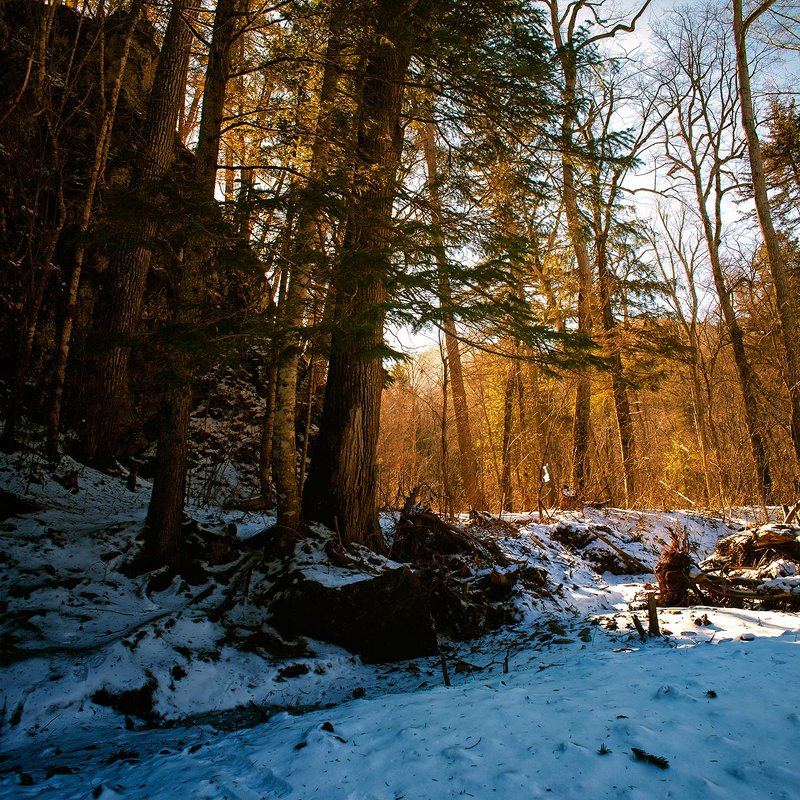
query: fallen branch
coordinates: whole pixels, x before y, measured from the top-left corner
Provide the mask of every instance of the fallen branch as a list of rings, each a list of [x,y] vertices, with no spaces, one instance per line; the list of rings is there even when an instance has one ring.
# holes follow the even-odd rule
[[[176,616],[191,606],[209,597],[215,590],[216,584],[212,583],[191,597],[188,601],[177,608],[171,609],[151,615],[123,629],[104,636],[86,644],[66,645],[50,645],[41,647],[15,648],[6,654],[19,655],[20,659],[34,656],[64,654],[76,654],[90,652],[122,639],[150,624],[172,616]]]
[[[783,523],[787,525],[791,524],[794,520],[798,518],[798,514],[800,513],[800,500],[798,500],[792,507],[785,512],[785,517]]]
[[[692,573],[692,580],[700,587],[705,588],[709,593],[738,600],[773,601],[777,600],[789,602],[800,606],[800,593],[775,589],[764,589],[757,585],[752,585],[752,588],[740,588],[732,584],[731,580],[720,578],[704,573]],[[739,579],[739,585],[747,585],[746,579]]]
[[[602,541],[618,554],[624,560],[630,565],[637,569],[637,574],[649,573],[653,570],[641,561],[623,550],[607,537],[592,527],[590,531],[594,536]]]
[[[667,769],[669,766],[669,761],[663,757],[651,754],[637,747],[632,747],[632,753],[637,760],[645,762],[662,769]]]

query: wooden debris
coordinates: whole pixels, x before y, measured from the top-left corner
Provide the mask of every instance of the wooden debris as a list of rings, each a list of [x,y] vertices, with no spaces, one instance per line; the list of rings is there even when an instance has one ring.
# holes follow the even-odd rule
[[[444,684],[447,688],[451,686],[451,682],[447,665],[445,654],[442,652],[440,652],[440,659],[441,667],[443,675]]]
[[[591,533],[602,541],[618,554],[623,560],[636,570],[636,574],[642,574],[651,572],[650,568],[641,561],[623,550],[596,528],[592,528]]]
[[[688,552],[688,544],[685,538],[673,533],[671,544],[662,552],[655,570],[659,591],[659,601],[662,606],[685,606],[690,604],[694,586],[689,577],[689,572],[692,566],[692,560]]]
[[[748,607],[755,603],[792,608],[800,608],[800,589],[792,579],[800,573],[800,528],[774,523],[754,529],[739,531],[720,540],[713,554],[696,567],[687,553],[677,541],[663,553],[656,569],[662,605],[691,605],[694,594],[705,603],[705,594],[717,604]]]
[[[496,533],[483,533],[483,528],[464,529],[443,520],[428,508],[416,503],[413,493],[405,502],[395,529],[395,537],[389,556],[394,560],[410,563],[420,574],[430,590],[432,611],[438,630],[453,636],[469,638],[509,622],[513,613],[509,604],[504,602],[511,596],[517,580],[527,581],[527,571],[507,557],[498,544]],[[489,520],[494,527],[496,521],[488,515],[476,515],[474,519]]]
[[[648,630],[651,635],[655,636],[659,636],[661,635],[658,618],[655,593],[649,591],[647,594],[648,620]]]

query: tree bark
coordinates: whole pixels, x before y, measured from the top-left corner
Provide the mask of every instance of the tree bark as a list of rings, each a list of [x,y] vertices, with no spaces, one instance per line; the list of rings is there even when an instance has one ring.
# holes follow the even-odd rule
[[[598,283],[598,290],[601,306],[601,314],[607,349],[610,355],[612,387],[620,449],[622,456],[625,502],[627,508],[634,502],[636,491],[635,466],[635,438],[633,425],[619,344],[617,340],[618,333],[613,311],[609,271],[608,267],[605,234],[602,234],[596,244],[596,256]]]
[[[743,19],[743,0],[733,0],[733,22],[740,107],[742,127],[746,137],[755,205],[774,285],[781,333],[786,357],[786,382],[788,387],[791,407],[791,436],[795,455],[796,479],[800,478],[800,375],[800,344],[797,302],[792,293],[785,261],[773,223],[768,194],[761,147],[755,120],[746,43],[747,30],[752,21],[770,6],[772,2],[762,2],[748,19]]]
[[[578,332],[590,338],[592,329],[592,269],[580,212],[578,205],[575,172],[573,164],[574,134],[578,110],[576,93],[577,87],[577,55],[571,36],[565,42],[562,36],[557,2],[550,4],[552,30],[564,81],[561,132],[562,194],[569,238],[574,251],[578,268],[579,289],[578,294]],[[578,377],[573,424],[572,449],[572,484],[579,497],[584,496],[589,477],[589,460],[588,455],[590,436],[591,398],[591,381],[587,371],[582,371]]]
[[[52,108],[46,93],[48,57],[48,48],[59,4],[54,3],[44,7],[24,79],[18,92],[0,119],[0,124],[13,112],[27,89],[35,62],[37,67],[33,90],[37,106],[37,114],[44,117],[47,134],[47,147],[43,155],[54,181],[53,191],[56,201],[56,215],[50,231],[40,233],[43,240],[42,257],[30,256],[30,266],[33,273],[38,275],[28,296],[23,320],[23,333],[19,344],[13,380],[0,445],[3,450],[12,451],[16,445],[16,434],[40,321],[41,311],[47,289],[54,272],[53,260],[61,233],[66,223],[67,215],[60,161],[60,147]]]
[[[331,133],[341,71],[341,51],[340,28],[345,20],[338,2],[331,11],[330,30],[325,56],[324,72],[318,100],[319,110],[313,140],[311,158],[305,196],[301,198],[289,261],[291,270],[285,305],[280,321],[276,377],[272,453],[272,473],[275,484],[278,516],[277,521],[278,535],[288,537],[298,536],[302,519],[300,482],[298,478],[296,420],[298,367],[301,338],[311,278],[324,254],[318,233],[331,146]]]
[[[361,543],[378,550],[385,549],[377,518],[377,445],[384,372],[382,362],[386,291],[392,248],[392,208],[403,139],[400,121],[406,73],[424,21],[419,4],[411,3],[400,9],[391,1],[383,0],[372,10],[376,24],[375,43],[367,61],[360,103],[355,176],[340,264],[335,275],[336,305],[336,328],[332,337],[328,379],[319,433],[312,448],[310,468],[303,495],[303,510],[306,518],[323,522],[337,531],[343,543]]]
[[[135,221],[109,265],[95,318],[95,331],[105,349],[95,359],[86,395],[86,421],[82,444],[85,456],[92,461],[109,461],[115,456],[121,412],[129,402],[128,373],[131,340],[138,330],[146,281],[151,259],[151,243],[157,231],[157,221],[151,213]],[[142,136],[142,146],[132,173],[129,189],[144,198],[153,193],[154,185],[167,171],[174,157],[177,119],[184,99],[186,73],[192,34],[186,19],[191,6],[189,0],[174,0],[155,76]]]
[[[72,334],[77,307],[78,296],[86,247],[82,242],[76,249],[68,285],[63,321],[57,345],[55,362],[53,368],[53,380],[48,417],[46,450],[52,460],[58,459],[62,406]],[[127,64],[131,43],[142,8],[142,0],[133,0],[125,33],[122,53],[117,68],[117,73],[107,107],[104,112],[95,148],[95,153],[87,190],[83,201],[78,229],[80,235],[86,235],[91,221],[97,187],[104,173],[110,148],[115,116]]]
[[[183,556],[175,543],[181,541],[181,523],[186,497],[190,416],[192,407],[192,382],[194,371],[191,356],[179,347],[173,352],[171,384],[162,396],[153,491],[146,521],[151,552],[162,562],[178,568],[183,565]],[[193,197],[203,206],[208,207],[210,215],[216,213],[215,186],[227,84],[231,69],[230,50],[241,24],[238,12],[240,0],[219,0],[215,12],[213,30],[206,72],[194,176]],[[203,296],[202,267],[213,247],[213,240],[202,228],[198,228],[187,246],[178,289],[176,321],[180,329],[186,330],[201,323]]]
[[[506,378],[504,394],[504,404],[502,450],[501,497],[501,503],[502,509],[509,512],[513,511],[513,488],[511,476],[511,446],[513,427],[513,406],[514,396],[519,384],[519,363],[513,362],[510,366],[509,372]]]

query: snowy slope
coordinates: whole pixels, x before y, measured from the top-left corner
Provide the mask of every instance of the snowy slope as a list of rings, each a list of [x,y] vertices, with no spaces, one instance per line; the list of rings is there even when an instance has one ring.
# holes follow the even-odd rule
[[[43,510],[0,521],[3,658],[0,670],[0,797],[302,798],[593,797],[800,798],[793,757],[800,735],[800,714],[796,707],[800,620],[796,614],[705,608],[659,611],[665,636],[642,643],[631,629],[631,611],[651,576],[601,574],[554,535],[601,527],[610,541],[651,568],[671,532],[687,532],[702,557],[732,528],[720,520],[684,512],[585,511],[564,513],[553,521],[518,515],[519,531],[498,540],[507,555],[547,572],[549,593],[516,592],[520,624],[471,642],[443,642],[453,686],[445,687],[438,658],[369,667],[339,648],[316,642],[300,643],[294,652],[276,653],[268,627],[259,627],[255,606],[240,615],[251,624],[247,647],[207,615],[221,599],[217,584],[189,586],[176,581],[162,592],[147,592],[141,580],[125,578],[117,570],[143,522],[148,488],[131,494],[120,481],[64,460],[56,477],[77,471],[78,489],[66,488],[29,455],[0,460],[0,487],[39,501]],[[257,533],[270,519],[196,508],[192,514],[212,530],[235,524],[240,537]],[[150,699],[148,713],[121,713],[99,703],[103,694],[140,688]],[[668,760],[666,769],[634,757],[632,747]]]

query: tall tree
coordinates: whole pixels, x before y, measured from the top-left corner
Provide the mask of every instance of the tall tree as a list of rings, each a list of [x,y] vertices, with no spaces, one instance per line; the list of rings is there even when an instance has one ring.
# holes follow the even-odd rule
[[[381,393],[384,380],[383,361],[383,331],[392,246],[392,209],[403,142],[400,122],[406,77],[410,61],[424,31],[431,8],[427,0],[412,1],[399,8],[389,0],[379,0],[369,8],[373,31],[373,44],[367,59],[361,91],[354,179],[340,263],[335,272],[333,286],[336,293],[335,328],[331,342],[329,369],[319,433],[312,447],[310,467],[303,494],[303,511],[307,518],[325,523],[336,530],[344,543],[358,542],[380,550],[384,548],[377,517],[377,466],[376,459]]]
[[[30,204],[36,212],[30,216],[35,220],[42,215],[44,224],[37,225],[28,231],[26,253],[19,261],[27,261],[31,276],[30,286],[22,303],[21,328],[11,392],[0,444],[7,451],[15,447],[16,430],[22,408],[25,384],[28,380],[45,297],[54,272],[54,258],[61,234],[67,221],[67,206],[64,193],[62,157],[59,131],[62,126],[59,111],[63,113],[70,94],[68,88],[77,39],[68,57],[68,66],[55,81],[50,81],[53,57],[51,41],[59,11],[59,4],[53,3],[34,10],[31,20],[37,22],[22,83],[0,117],[0,124],[5,123],[20,105],[30,88],[34,102],[31,117],[43,120],[43,143],[34,157],[48,168],[37,177],[39,183]],[[55,214],[41,214],[40,204],[44,205],[43,198],[52,198]],[[53,85],[64,83],[64,94],[61,103],[52,94]]]
[[[726,495],[720,468],[719,450],[711,408],[710,382],[712,369],[706,358],[702,344],[701,296],[698,288],[703,260],[702,253],[707,246],[703,233],[685,205],[680,205],[676,210],[676,219],[671,219],[666,209],[660,207],[657,212],[659,228],[648,233],[651,248],[664,281],[671,308],[682,330],[688,349],[693,424],[701,459],[706,506],[710,507]]]
[[[586,0],[572,0],[562,10],[558,0],[545,0],[550,13],[551,28],[562,84],[562,99],[563,107],[560,133],[562,196],[569,238],[574,250],[578,271],[578,332],[587,337],[591,336],[593,324],[592,304],[593,284],[593,272],[587,242],[587,234],[579,205],[579,190],[576,166],[580,159],[575,139],[582,103],[579,80],[580,70],[592,56],[594,48],[602,41],[612,39],[619,33],[632,32],[641,16],[649,5],[650,0],[643,3],[628,23],[619,23],[609,28],[603,26],[593,34],[587,33],[587,25],[600,20],[596,5]],[[591,404],[591,382],[589,374],[584,370],[578,375],[573,431],[573,454],[572,483],[579,496],[585,494],[588,478],[588,456],[590,436]]]
[[[742,327],[738,318],[723,267],[724,200],[735,188],[731,173],[732,166],[743,154],[741,142],[734,129],[738,106],[729,37],[714,8],[708,6],[697,11],[678,12],[672,29],[659,35],[660,40],[668,55],[670,102],[674,110],[671,127],[666,130],[664,142],[672,176],[687,176],[694,198],[694,207],[702,226],[708,257],[723,318],[729,335],[744,405],[749,441],[756,471],[758,493],[765,503],[771,502],[772,476],[766,444],[760,427],[757,393],[757,378],[747,355]]]
[[[193,366],[189,354],[179,346],[174,349],[171,370],[159,409],[157,450],[153,488],[146,522],[150,539],[150,549],[157,562],[180,567],[183,561],[181,526],[185,502],[188,465],[188,441],[192,399]],[[242,0],[219,0],[216,6],[205,79],[191,196],[199,208],[206,208],[211,218],[217,212],[215,200],[216,177],[227,85],[231,72],[231,47],[242,28]],[[213,249],[213,241],[204,230],[202,217],[185,249],[181,273],[176,290],[177,300],[175,319],[179,330],[190,331],[200,323],[204,297],[203,267]]]
[[[335,0],[328,11],[329,33],[323,60],[323,73],[317,101],[317,117],[312,139],[310,161],[303,187],[298,187],[297,214],[287,258],[290,267],[289,282],[279,322],[277,365],[275,376],[275,406],[272,436],[272,472],[276,488],[279,536],[291,536],[297,533],[301,520],[301,497],[297,466],[296,418],[298,367],[302,332],[311,279],[325,259],[324,244],[319,234],[330,174],[329,163],[332,146],[331,136],[342,74],[342,29],[347,18],[342,4]]]
[[[431,217],[434,257],[437,263],[439,301],[442,309],[442,327],[444,334],[459,451],[461,475],[466,501],[471,509],[482,509],[484,505],[478,477],[478,470],[469,416],[469,411],[456,325],[452,309],[453,301],[448,271],[443,226],[443,220],[436,141],[436,130],[433,121],[426,121],[422,127],[420,136],[427,170],[427,185]]]
[[[84,397],[86,421],[82,444],[84,453],[90,460],[107,461],[116,455],[116,445],[123,408],[129,403],[128,374],[131,340],[139,328],[146,281],[158,224],[155,214],[148,210],[136,215],[109,264],[95,318],[95,331],[104,348],[95,359]],[[192,6],[189,0],[173,0],[171,11],[148,104],[140,148],[132,173],[129,188],[145,209],[152,200],[159,180],[165,175],[174,158],[178,116],[183,105],[188,58],[193,37],[189,22]]]
[[[104,91],[105,84],[104,73],[100,77],[102,116],[87,188],[81,207],[78,231],[79,236],[85,236],[89,229],[95,204],[95,195],[105,171],[111,145],[115,116],[126,71],[131,44],[142,9],[142,0],[133,0],[129,11],[122,49],[110,95],[107,100]],[[58,456],[62,406],[73,329],[77,310],[78,296],[86,250],[85,243],[79,243],[75,250],[72,267],[67,287],[64,315],[57,344],[47,428],[47,448],[50,458],[55,460]],[[105,21],[104,14],[101,18],[101,37],[105,37]],[[101,70],[105,71],[106,65],[101,62]]]
[[[733,0],[733,29],[741,120],[746,139],[750,170],[750,175],[757,215],[772,276],[778,311],[778,317],[786,358],[786,372],[785,379],[789,393],[791,408],[791,434],[795,455],[797,479],[800,483],[800,330],[798,326],[798,300],[793,294],[788,276],[786,263],[774,225],[767,188],[762,150],[756,123],[747,50],[747,34],[752,25],[775,4],[775,0],[763,0],[757,3],[746,16],[743,10],[743,0]]]

